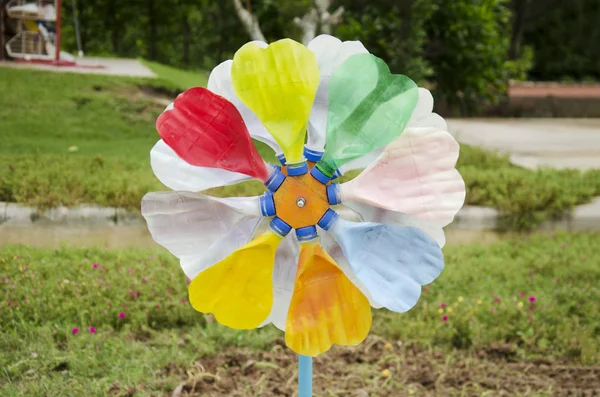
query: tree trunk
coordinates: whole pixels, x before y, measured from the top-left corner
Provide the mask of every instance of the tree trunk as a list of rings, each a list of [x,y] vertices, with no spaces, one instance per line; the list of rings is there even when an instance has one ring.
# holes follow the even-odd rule
[[[266,42],[265,38],[260,27],[258,19],[251,11],[243,7],[240,0],[232,0],[237,14],[240,21],[245,28],[252,41],[255,40]]]
[[[303,44],[308,45],[309,42],[316,37],[318,31],[325,34],[331,34],[334,26],[338,25],[341,22],[344,11],[344,7],[339,7],[332,15],[328,10],[331,5],[333,0],[315,0],[315,6],[301,18],[298,17],[294,18],[294,22],[302,31],[302,40]]]
[[[522,38],[525,28],[525,22],[527,13],[531,0],[513,0],[513,12],[512,31],[509,49],[508,57],[511,61],[517,59],[520,55]]]

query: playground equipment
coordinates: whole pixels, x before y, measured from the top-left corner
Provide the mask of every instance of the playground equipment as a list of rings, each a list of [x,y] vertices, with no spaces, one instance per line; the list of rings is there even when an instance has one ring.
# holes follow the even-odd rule
[[[61,0],[39,0],[34,2],[23,0],[10,0],[6,6],[6,13],[8,17],[16,20],[15,27],[15,35],[7,41],[5,48],[9,56],[16,60],[64,65],[75,65],[75,56],[60,50],[61,6]]]

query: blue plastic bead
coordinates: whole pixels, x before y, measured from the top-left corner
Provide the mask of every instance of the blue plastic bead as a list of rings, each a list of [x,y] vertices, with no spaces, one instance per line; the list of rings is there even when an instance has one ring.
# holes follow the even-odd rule
[[[284,154],[282,153],[280,154],[278,154],[277,157],[280,162],[282,165],[286,165],[286,158]]]
[[[317,236],[317,230],[315,226],[306,226],[308,227],[304,227],[296,229],[296,235],[298,240],[302,242],[307,241],[314,240]]]
[[[338,183],[332,183],[326,187],[328,201],[330,205],[334,205],[341,204],[342,200],[341,199],[340,188]]]
[[[275,192],[281,185],[284,181],[286,177],[285,176],[281,171],[277,170],[275,170],[268,180],[265,184],[265,185],[270,191]]]
[[[307,162],[301,162],[303,163],[292,164],[288,164],[287,166],[287,170],[288,176],[297,176],[306,174],[308,171],[308,166]]]
[[[331,229],[337,220],[339,216],[334,210],[330,209],[328,209],[324,215],[321,218],[318,223],[318,226],[327,231]]]
[[[330,178],[324,174],[323,174],[316,166],[311,169],[310,174],[316,179],[323,184],[327,184],[329,182]]]
[[[291,231],[292,227],[276,216],[271,220],[270,224],[270,228],[276,233],[283,237],[284,237]]]
[[[273,195],[270,191],[268,191],[260,197],[260,207],[262,215],[266,217],[269,216],[274,216],[276,213],[275,209],[275,205]]]

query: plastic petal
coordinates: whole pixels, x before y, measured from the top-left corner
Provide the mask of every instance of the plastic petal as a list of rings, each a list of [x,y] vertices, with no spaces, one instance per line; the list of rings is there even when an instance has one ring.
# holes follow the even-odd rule
[[[273,43],[264,49],[250,42],[243,46],[235,53],[231,72],[233,86],[238,97],[254,112],[281,147],[289,164],[304,162],[303,149],[309,116],[315,94],[319,84],[319,70],[314,54],[304,46],[290,39],[284,39]]]
[[[150,153],[150,163],[156,177],[167,187],[174,190],[182,190],[196,192],[215,187],[230,185],[252,179],[252,178],[246,175],[217,168],[201,167],[191,165],[183,160],[161,139],[156,144],[152,149]]]
[[[285,338],[287,346],[298,354],[309,356],[316,356],[326,351],[334,344],[349,346],[356,346],[365,339],[371,326],[371,310],[367,298],[355,287],[318,243],[316,241],[300,244],[300,255],[292,299],[287,317]]]
[[[282,153],[282,150],[275,140],[252,111],[239,99],[234,90],[232,82],[231,71],[233,60],[227,60],[215,67],[212,71],[209,77],[207,86],[209,90],[225,98],[235,105],[242,117],[252,138],[259,140],[270,146],[277,154]],[[268,44],[258,41],[253,41],[253,43],[262,48],[266,48]]]
[[[167,249],[180,259],[183,270],[189,278],[194,278],[198,273],[224,258],[234,250],[250,241],[261,219],[259,197],[220,198],[187,192],[153,192],[145,195],[142,201],[142,214],[146,220],[151,234],[155,241]]]
[[[273,279],[274,297],[272,309],[267,319],[263,324],[271,322],[278,328],[285,332],[286,321],[289,307],[291,302],[299,255],[299,244],[297,238],[291,233],[284,238],[278,249],[275,259],[275,265],[273,273]]]
[[[443,118],[437,114],[433,112],[434,100],[429,90],[421,87],[419,89],[419,98],[416,106],[407,125],[407,128],[416,128],[414,127],[424,128],[428,127],[440,129],[446,131],[448,130],[447,124]]]
[[[258,327],[268,316],[271,310],[273,299],[272,279],[275,253],[282,238],[274,232],[267,231],[213,266],[199,273],[192,281],[189,286],[189,292],[190,302],[195,310],[205,313],[213,313],[217,321],[226,326],[237,329],[250,329]]]
[[[360,281],[369,291],[374,300],[382,306],[396,312],[404,312],[416,305],[421,293],[421,286],[429,283],[439,276],[444,267],[443,256],[441,250],[437,243],[423,232],[418,229],[411,227],[370,223],[356,223],[338,219],[331,232],[339,244],[350,266]]]
[[[320,82],[311,111],[308,129],[308,138],[307,147],[314,150],[323,151],[326,139],[326,132],[327,116],[329,101],[329,82],[335,70],[352,55],[362,53],[369,53],[360,41],[347,41],[343,42],[334,36],[322,34],[312,40],[307,47],[315,54],[319,68],[320,74]]]
[[[386,147],[380,157],[356,178],[341,185],[342,201],[357,201],[394,211],[412,215],[420,219],[432,222],[442,227],[450,223],[465,201],[465,184],[455,167],[459,152],[459,145],[448,132],[431,128],[406,130],[402,136]]]
[[[335,170],[350,161],[356,159],[390,143],[402,133],[418,101],[418,86],[404,75],[392,75],[384,61],[370,54],[357,54],[348,58],[335,72],[330,80],[328,120],[327,125],[327,141],[324,155],[316,167],[326,175],[331,176]]]
[[[366,222],[373,222],[385,224],[415,227],[423,231],[436,241],[440,248],[443,248],[446,242],[445,234],[442,227],[432,222],[423,221],[413,216],[357,202],[345,202],[344,206],[357,213],[361,221]]]
[[[188,90],[181,94],[175,99],[173,108],[162,113],[157,119],[156,127],[162,139],[183,159],[191,165],[218,168],[244,174],[265,182],[269,179],[272,171],[260,156],[257,151],[238,110],[232,103],[204,88],[197,87]]]

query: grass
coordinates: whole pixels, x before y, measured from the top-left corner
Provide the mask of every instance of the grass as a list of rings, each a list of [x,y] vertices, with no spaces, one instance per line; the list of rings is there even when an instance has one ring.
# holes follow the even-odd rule
[[[157,75],[160,78],[169,81],[175,85],[182,91],[192,87],[206,86],[208,79],[208,74],[204,70],[193,71],[189,71],[176,68],[147,60],[141,60],[141,62]]]
[[[161,251],[106,251],[102,249],[38,249],[20,246],[0,248],[0,385],[0,396],[59,395],[61,390],[69,390],[69,395],[103,395],[137,389],[138,395],[160,395],[169,393],[209,358],[223,354],[230,366],[240,366],[250,359],[257,361],[281,342],[283,334],[271,326],[251,331],[234,331],[213,322],[211,317],[195,312],[187,301],[186,280],[174,258]],[[399,357],[404,367],[409,365],[411,352],[421,351],[433,361],[440,359],[442,364],[454,358],[498,350],[510,360],[558,360],[563,363],[591,365],[600,362],[600,248],[597,234],[540,235],[503,241],[488,246],[472,245],[445,248],[446,268],[438,280],[426,287],[418,304],[406,314],[396,314],[381,310],[375,311],[370,340],[360,348],[367,354],[374,341],[383,340],[392,343],[396,352],[370,352],[383,360]],[[231,354],[224,352],[243,348],[252,349],[240,364],[232,364]],[[323,355],[327,357],[348,356],[348,351],[341,349]],[[370,361],[352,359],[353,367],[366,368]]]
[[[85,202],[136,209],[146,191],[166,189],[154,177],[149,165],[149,151],[158,138],[154,125],[157,116],[177,93],[189,86],[206,83],[206,73],[185,71],[145,61],[159,75],[160,79],[138,79],[110,76],[67,74],[0,68],[0,130],[3,134],[0,149],[0,201],[17,202],[41,207],[70,206]],[[506,229],[527,229],[600,195],[600,171],[594,170],[586,172],[549,170],[531,171],[511,165],[507,157],[476,148],[462,145],[458,168],[467,183],[467,204],[492,206],[504,213]],[[258,194],[263,190],[259,183],[245,183],[211,191],[218,196]],[[259,152],[272,162],[274,153],[265,145],[259,144]]]

